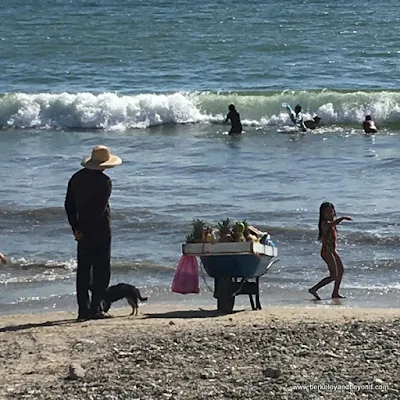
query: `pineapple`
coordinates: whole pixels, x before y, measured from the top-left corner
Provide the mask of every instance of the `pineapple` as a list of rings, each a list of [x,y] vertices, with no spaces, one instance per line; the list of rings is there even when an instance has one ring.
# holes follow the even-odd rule
[[[195,243],[200,243],[204,242],[205,236],[205,230],[206,226],[204,221],[199,219],[193,219],[192,224],[192,235]]]
[[[213,241],[212,228],[209,226],[208,225],[205,229],[205,241],[208,243],[212,243]]]
[[[229,218],[225,219],[227,220],[222,220],[218,225],[220,240],[220,242],[231,242],[232,240],[231,227],[231,222]]]
[[[193,234],[188,234],[184,237],[186,238],[186,243],[195,243],[195,240]]]
[[[243,233],[244,235],[246,239],[249,234],[250,234],[249,229],[249,224],[246,219],[242,221],[242,223],[244,226],[244,231]]]
[[[244,234],[245,229],[245,225],[241,222],[237,222],[233,225],[232,232],[233,241],[238,242],[245,242],[246,240]]]

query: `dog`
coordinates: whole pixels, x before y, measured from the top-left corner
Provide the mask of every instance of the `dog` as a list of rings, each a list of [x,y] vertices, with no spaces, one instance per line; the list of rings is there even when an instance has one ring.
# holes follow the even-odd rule
[[[103,312],[107,313],[110,308],[112,303],[122,299],[125,297],[129,304],[132,308],[132,313],[129,315],[138,315],[138,300],[143,301],[141,302],[147,301],[148,297],[142,297],[139,289],[132,285],[124,283],[120,283],[108,287],[104,296],[101,302]]]
[[[304,121],[304,125],[305,125],[307,129],[309,129],[313,130],[317,128],[320,124],[321,118],[317,116],[316,116],[311,120]]]

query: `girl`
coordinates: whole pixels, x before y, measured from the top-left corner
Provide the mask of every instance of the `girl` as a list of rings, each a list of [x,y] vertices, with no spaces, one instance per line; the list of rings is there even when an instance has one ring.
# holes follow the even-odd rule
[[[309,289],[309,293],[313,295],[318,300],[322,300],[316,292],[321,288],[335,280],[332,298],[344,298],[338,293],[344,270],[342,261],[336,250],[337,231],[336,226],[345,220],[352,221],[352,218],[348,216],[344,216],[336,219],[336,213],[333,203],[325,202],[321,204],[320,208],[319,225],[318,223],[319,232],[318,239],[322,242],[321,257],[326,263],[329,269],[330,276],[323,279],[313,287]]]

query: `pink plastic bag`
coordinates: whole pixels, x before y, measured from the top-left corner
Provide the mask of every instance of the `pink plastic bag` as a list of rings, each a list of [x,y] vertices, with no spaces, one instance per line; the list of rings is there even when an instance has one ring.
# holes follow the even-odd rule
[[[194,293],[198,294],[200,292],[199,285],[199,276],[197,258],[194,256],[182,255],[179,261],[178,267],[173,280],[172,285],[172,292],[184,294]]]

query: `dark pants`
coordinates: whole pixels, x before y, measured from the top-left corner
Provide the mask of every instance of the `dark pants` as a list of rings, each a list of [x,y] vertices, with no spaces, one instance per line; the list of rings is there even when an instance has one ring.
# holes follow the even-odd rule
[[[101,311],[100,307],[100,303],[109,284],[110,276],[111,237],[108,235],[100,235],[92,236],[84,233],[83,238],[78,242],[78,261],[76,286],[79,311],[79,316],[86,316],[90,314],[95,314]],[[91,304],[89,301],[89,290],[93,291],[92,292]]]
[[[229,132],[230,136],[232,134],[241,134],[243,129],[242,126],[242,124],[232,124],[231,128]]]

